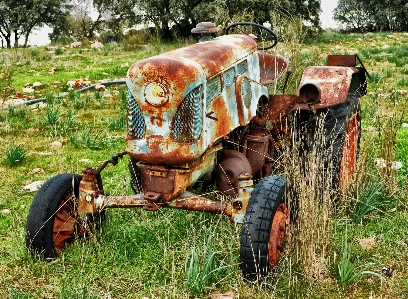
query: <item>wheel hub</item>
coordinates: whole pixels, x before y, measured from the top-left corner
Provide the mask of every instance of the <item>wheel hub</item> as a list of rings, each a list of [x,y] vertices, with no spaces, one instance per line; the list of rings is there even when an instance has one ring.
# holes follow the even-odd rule
[[[287,205],[283,203],[279,205],[272,222],[271,230],[268,245],[268,253],[269,263],[271,266],[275,266],[278,264],[279,258],[283,251],[283,249],[285,238],[288,234],[289,222],[289,215]]]
[[[63,200],[59,206],[55,215],[53,230],[53,236],[54,244],[57,250],[61,252],[65,251],[65,244],[72,244],[74,240],[75,236],[75,230],[77,222],[78,214],[74,207],[74,204],[69,195],[65,200]]]

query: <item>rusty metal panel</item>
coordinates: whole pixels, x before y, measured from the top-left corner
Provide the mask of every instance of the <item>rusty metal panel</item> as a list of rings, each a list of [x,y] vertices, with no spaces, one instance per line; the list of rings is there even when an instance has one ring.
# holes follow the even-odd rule
[[[288,68],[290,63],[288,59],[282,56],[264,53],[259,53],[259,62],[261,81],[262,84],[271,84],[276,83],[283,73]]]
[[[317,87],[320,92],[320,101],[318,104],[319,108],[335,105],[344,102],[347,98],[353,74],[359,71],[355,68],[351,67],[329,66],[312,66],[305,69],[302,76],[299,87],[298,95],[299,97],[303,86],[308,85],[313,85]]]
[[[178,165],[192,162],[199,158],[211,145],[240,125],[246,125],[256,113],[258,99],[262,96],[267,96],[267,89],[260,84],[259,62],[256,44],[252,37],[244,35],[228,35],[173,51],[137,62],[130,67],[127,76],[127,84],[131,94],[129,106],[129,124],[138,127],[129,129],[130,133],[126,141],[127,151],[132,158],[150,164]],[[235,98],[237,93],[241,96],[243,92],[242,88],[237,89],[235,84],[231,84],[231,74],[237,74],[237,65],[245,61],[248,65],[244,75],[248,82],[245,86],[246,101],[239,99],[238,104]],[[215,86],[217,92],[207,91],[207,82],[217,76],[221,76],[221,86]],[[223,76],[224,73],[228,73],[227,80],[227,86]]]
[[[328,60],[327,65],[330,66],[338,66],[355,67],[356,65],[356,55],[328,55]]]

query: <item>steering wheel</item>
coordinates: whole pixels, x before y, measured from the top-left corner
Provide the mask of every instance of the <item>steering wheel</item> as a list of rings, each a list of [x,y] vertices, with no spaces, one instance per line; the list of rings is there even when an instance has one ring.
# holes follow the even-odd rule
[[[278,40],[277,35],[270,29],[262,25],[256,23],[248,22],[236,22],[238,23],[233,23],[229,25],[226,29],[226,34],[234,34],[234,33],[251,35],[256,41],[258,46],[258,50],[265,50],[273,48],[277,44]],[[229,33],[230,29],[233,32]],[[250,29],[249,31],[248,33],[248,29]]]

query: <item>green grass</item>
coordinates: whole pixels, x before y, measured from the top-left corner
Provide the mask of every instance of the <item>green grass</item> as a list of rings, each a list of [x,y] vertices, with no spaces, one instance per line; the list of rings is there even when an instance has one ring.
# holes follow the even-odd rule
[[[372,78],[368,80],[368,95],[361,99],[363,115],[359,172],[364,174],[364,184],[360,181],[345,195],[336,214],[332,216],[329,243],[324,254],[326,260],[310,263],[311,269],[305,269],[297,257],[303,248],[291,245],[281,260],[279,267],[257,284],[249,283],[242,278],[238,267],[241,227],[232,224],[222,216],[175,210],[161,210],[154,212],[126,209],[108,210],[103,227],[87,240],[79,240],[57,259],[48,263],[28,254],[25,247],[25,222],[34,193],[19,191],[22,187],[34,181],[44,181],[59,173],[81,173],[86,166],[98,167],[112,156],[125,149],[126,125],[126,89],[122,87],[109,87],[107,92],[87,92],[81,95],[68,88],[66,81],[79,79],[93,81],[125,77],[128,66],[140,59],[182,46],[176,43],[154,44],[151,50],[107,46],[101,51],[68,49],[49,52],[45,48],[9,50],[0,49],[0,71],[4,79],[0,83],[0,103],[22,89],[26,83],[41,82],[44,87],[36,90],[35,97],[47,96],[47,106],[15,107],[0,112],[0,150],[5,155],[0,164],[0,210],[9,209],[10,213],[0,213],[0,298],[210,298],[213,291],[230,291],[242,298],[406,298],[408,294],[407,226],[408,220],[407,188],[408,162],[408,128],[402,128],[402,122],[408,123],[406,111],[408,71],[406,66],[407,36],[399,34],[399,41],[388,39],[386,33],[369,35],[359,34],[348,35],[329,33],[308,41],[292,51],[286,43],[278,46],[281,52],[290,54],[293,72],[287,91],[296,93],[301,71],[308,65],[325,63],[327,54],[351,52],[353,48],[362,59]],[[102,173],[105,193],[114,195],[133,194],[129,185],[128,160],[127,156],[116,166],[109,165]],[[393,160],[402,162],[403,168],[388,172],[373,165],[374,158],[384,158],[388,154]],[[392,278],[380,278],[375,275],[365,275],[361,271],[380,273],[382,268],[392,266],[395,270]],[[358,240],[373,237],[377,246],[373,249],[361,249]],[[6,157],[12,145],[21,149],[25,157],[17,159]],[[66,97],[57,99],[52,96],[68,92]],[[54,75],[47,73],[53,66],[58,70]],[[62,147],[53,145],[54,141],[61,141]],[[19,162],[11,168],[10,159]],[[36,168],[42,168],[44,172],[32,172]],[[342,208],[343,201],[350,204]],[[381,49],[386,43],[391,47]],[[14,88],[6,88],[5,82]]]

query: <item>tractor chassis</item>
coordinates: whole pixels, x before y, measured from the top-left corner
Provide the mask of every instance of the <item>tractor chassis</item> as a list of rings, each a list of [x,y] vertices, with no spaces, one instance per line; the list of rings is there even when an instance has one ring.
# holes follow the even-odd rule
[[[88,167],[84,169],[79,189],[78,211],[83,216],[101,213],[104,209],[111,208],[141,208],[148,211],[155,211],[161,208],[169,208],[203,212],[227,215],[232,222],[241,224],[244,222],[244,218],[249,199],[253,190],[253,182],[249,174],[245,173],[240,174],[239,177],[237,196],[230,201],[219,201],[210,199],[202,195],[195,194],[188,191],[183,192],[175,198],[169,201],[159,202],[154,202],[150,199],[148,194],[139,194],[128,196],[112,196],[104,194],[101,176],[101,171],[109,164],[117,165],[118,158],[122,158],[127,152],[122,152],[114,156],[110,160],[106,161],[97,169]]]

